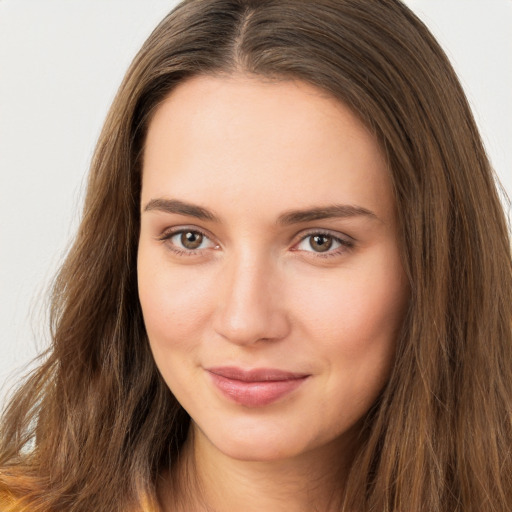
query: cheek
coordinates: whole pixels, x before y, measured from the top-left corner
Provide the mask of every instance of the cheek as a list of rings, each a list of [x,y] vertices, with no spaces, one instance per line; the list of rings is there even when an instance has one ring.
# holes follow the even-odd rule
[[[322,366],[321,395],[325,401],[319,404],[318,414],[327,419],[325,423],[336,429],[354,424],[364,415],[375,401],[388,380],[395,356],[397,339],[407,304],[408,292],[401,270],[389,273],[384,269],[375,268],[371,270],[369,266],[364,273],[353,270],[329,282],[319,282],[316,287],[310,283],[308,300],[302,301],[301,310],[303,334],[315,348],[315,356]]]
[[[205,276],[192,278],[183,268],[175,268],[162,258],[152,257],[151,252],[140,247],[138,261],[138,281],[139,297],[143,313],[146,329],[151,345],[156,357],[158,351],[175,348],[187,350],[195,339],[199,339],[210,311],[211,298],[208,293],[209,286]]]
[[[348,350],[353,345],[354,350],[360,351],[365,340],[369,343],[383,336],[392,337],[400,326],[406,302],[406,294],[400,284],[390,287],[388,281],[380,282],[368,275],[359,278],[352,276],[343,280],[343,286],[339,282],[317,283],[308,287],[301,296],[296,309],[301,311],[297,316],[302,317],[312,330],[325,339],[344,340],[343,344]]]
[[[333,372],[341,370],[334,365],[343,365],[342,372],[352,374],[365,371],[370,375],[381,371],[387,375],[394,355],[394,351],[408,301],[408,289],[403,271],[395,248],[391,254],[378,254],[351,267],[345,267],[330,273],[321,279],[307,280],[307,286],[301,287],[296,294],[297,300],[295,308],[305,338],[314,339],[317,349],[323,352],[323,356]]]

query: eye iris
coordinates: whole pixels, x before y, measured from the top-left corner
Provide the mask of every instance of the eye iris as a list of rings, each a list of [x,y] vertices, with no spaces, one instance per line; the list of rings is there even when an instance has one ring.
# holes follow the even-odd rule
[[[184,247],[188,249],[196,249],[202,244],[203,240],[203,236],[201,233],[189,231],[190,232],[183,232],[181,235],[181,242]]]
[[[333,240],[331,236],[323,235],[315,235],[310,238],[310,245],[313,250],[317,252],[325,252],[329,250],[332,246]]]

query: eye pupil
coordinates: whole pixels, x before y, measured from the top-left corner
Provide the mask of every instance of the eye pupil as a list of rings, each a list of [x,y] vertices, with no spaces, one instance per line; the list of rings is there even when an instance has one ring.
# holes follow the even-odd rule
[[[328,250],[332,247],[333,241],[332,236],[322,235],[315,235],[310,238],[310,245],[313,250],[317,252],[324,252]]]
[[[203,235],[200,233],[191,231],[181,233],[181,242],[184,247],[188,249],[196,249],[202,244],[203,240]]]

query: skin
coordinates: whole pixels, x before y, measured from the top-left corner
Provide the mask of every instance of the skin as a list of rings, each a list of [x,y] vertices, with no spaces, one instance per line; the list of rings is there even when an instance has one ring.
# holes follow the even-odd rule
[[[407,305],[408,289],[400,258],[394,202],[389,172],[377,141],[346,106],[312,86],[296,81],[272,82],[253,77],[238,75],[194,78],[178,86],[158,108],[150,124],[144,154],[138,270],[140,300],[153,355],[166,383],[192,418],[191,432],[183,451],[182,468],[193,474],[204,500],[214,511],[241,510],[294,511],[329,510],[357,447],[356,438],[360,423],[387,381],[394,358],[396,341]],[[246,369],[273,368],[308,375],[298,388],[268,405],[252,407],[233,402],[214,385],[207,368],[230,365]],[[317,212],[316,217],[289,213],[299,210],[324,209],[338,205],[336,212]],[[201,244],[194,251],[183,244],[183,230]],[[166,491],[161,492],[165,510],[176,509]],[[198,212],[182,203],[205,209],[211,218],[198,218]],[[188,505],[200,510],[198,502]]]

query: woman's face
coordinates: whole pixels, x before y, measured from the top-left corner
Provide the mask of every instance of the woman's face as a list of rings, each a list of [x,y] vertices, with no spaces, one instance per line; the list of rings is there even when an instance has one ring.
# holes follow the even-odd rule
[[[178,86],[160,106],[150,124],[144,154],[138,270],[139,292],[145,323],[155,361],[169,387],[192,418],[194,431],[227,456],[248,460],[271,460],[299,455],[346,439],[351,428],[364,416],[387,381],[394,358],[395,344],[407,303],[408,289],[398,250],[396,218],[389,172],[376,140],[347,107],[312,86],[294,81],[271,82],[242,76],[194,78]]]

